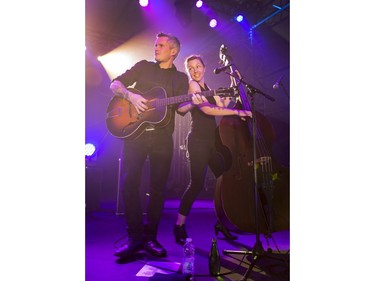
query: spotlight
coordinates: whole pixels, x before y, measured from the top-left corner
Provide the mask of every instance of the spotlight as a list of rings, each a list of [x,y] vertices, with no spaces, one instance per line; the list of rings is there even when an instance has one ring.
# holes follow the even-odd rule
[[[211,19],[209,23],[209,26],[213,28],[217,26],[217,20],[215,19]]]
[[[237,22],[242,22],[243,20],[243,15],[240,14],[235,17],[235,18]]]
[[[199,0],[196,2],[196,7],[199,8],[201,8],[203,4],[203,1]]]
[[[139,0],[139,2],[140,6],[145,7],[147,7],[149,3],[149,1],[147,0]]]
[[[94,145],[90,143],[86,143],[85,148],[85,156],[87,157],[89,157],[93,156],[94,152],[95,154],[96,149]]]

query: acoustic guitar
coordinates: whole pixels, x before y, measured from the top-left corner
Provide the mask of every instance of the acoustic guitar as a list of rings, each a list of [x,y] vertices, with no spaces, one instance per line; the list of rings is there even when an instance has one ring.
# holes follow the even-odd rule
[[[107,107],[106,118],[106,126],[109,131],[114,137],[126,139],[135,139],[141,135],[147,128],[152,127],[160,128],[165,126],[171,121],[171,115],[167,107],[169,105],[190,101],[192,98],[192,94],[169,97],[167,97],[166,91],[161,87],[155,87],[144,93],[132,88],[131,91],[141,95],[147,99],[146,105],[148,106],[148,110],[145,111],[138,114],[136,109],[132,103],[122,97],[116,95],[112,97]],[[214,95],[232,97],[237,95],[236,88],[223,88],[223,89],[203,91],[198,94],[206,97]]]

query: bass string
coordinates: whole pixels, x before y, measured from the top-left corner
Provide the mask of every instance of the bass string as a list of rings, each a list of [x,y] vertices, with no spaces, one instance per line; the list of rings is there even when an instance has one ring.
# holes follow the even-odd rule
[[[257,123],[257,116],[256,112],[253,112],[253,118],[255,118],[255,127],[256,131],[255,140],[255,147],[257,154],[257,159],[255,159],[256,163],[260,158],[261,159],[260,163],[263,181],[263,185],[272,186],[272,160],[271,156],[270,151],[267,146],[263,135]],[[239,72],[233,64],[230,69],[231,69],[231,75],[234,79],[234,84],[238,89],[243,109],[248,110],[252,110],[251,105],[247,97],[246,91],[241,81],[241,76]],[[248,118],[247,123],[251,136],[253,133],[253,128],[252,123]]]

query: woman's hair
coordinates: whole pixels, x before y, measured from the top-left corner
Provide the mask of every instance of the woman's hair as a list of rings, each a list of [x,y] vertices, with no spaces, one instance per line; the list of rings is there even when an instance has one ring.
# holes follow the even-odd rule
[[[188,70],[187,65],[189,61],[196,59],[200,61],[205,68],[205,65],[203,59],[200,55],[190,55],[190,56],[186,58],[184,63],[186,71],[188,72]]]

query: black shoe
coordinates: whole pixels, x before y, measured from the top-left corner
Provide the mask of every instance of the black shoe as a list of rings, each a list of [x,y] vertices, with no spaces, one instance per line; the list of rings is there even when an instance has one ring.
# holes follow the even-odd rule
[[[188,236],[185,227],[184,223],[183,225],[174,225],[174,229],[173,230],[175,238],[176,243],[183,245],[184,245]]]
[[[215,225],[215,235],[217,236],[219,232],[222,232],[225,238],[225,239],[230,240],[236,240],[237,238],[237,236],[232,235],[228,230],[228,229],[224,227],[221,223],[217,222]]]
[[[150,254],[157,257],[165,257],[167,256],[167,252],[166,250],[158,241],[154,240],[152,240],[145,242],[143,245],[143,249]]]
[[[119,248],[115,251],[114,255],[123,258],[127,258],[131,256],[137,252],[142,249],[142,243],[141,241],[137,241],[130,239],[129,239],[127,243]]]

